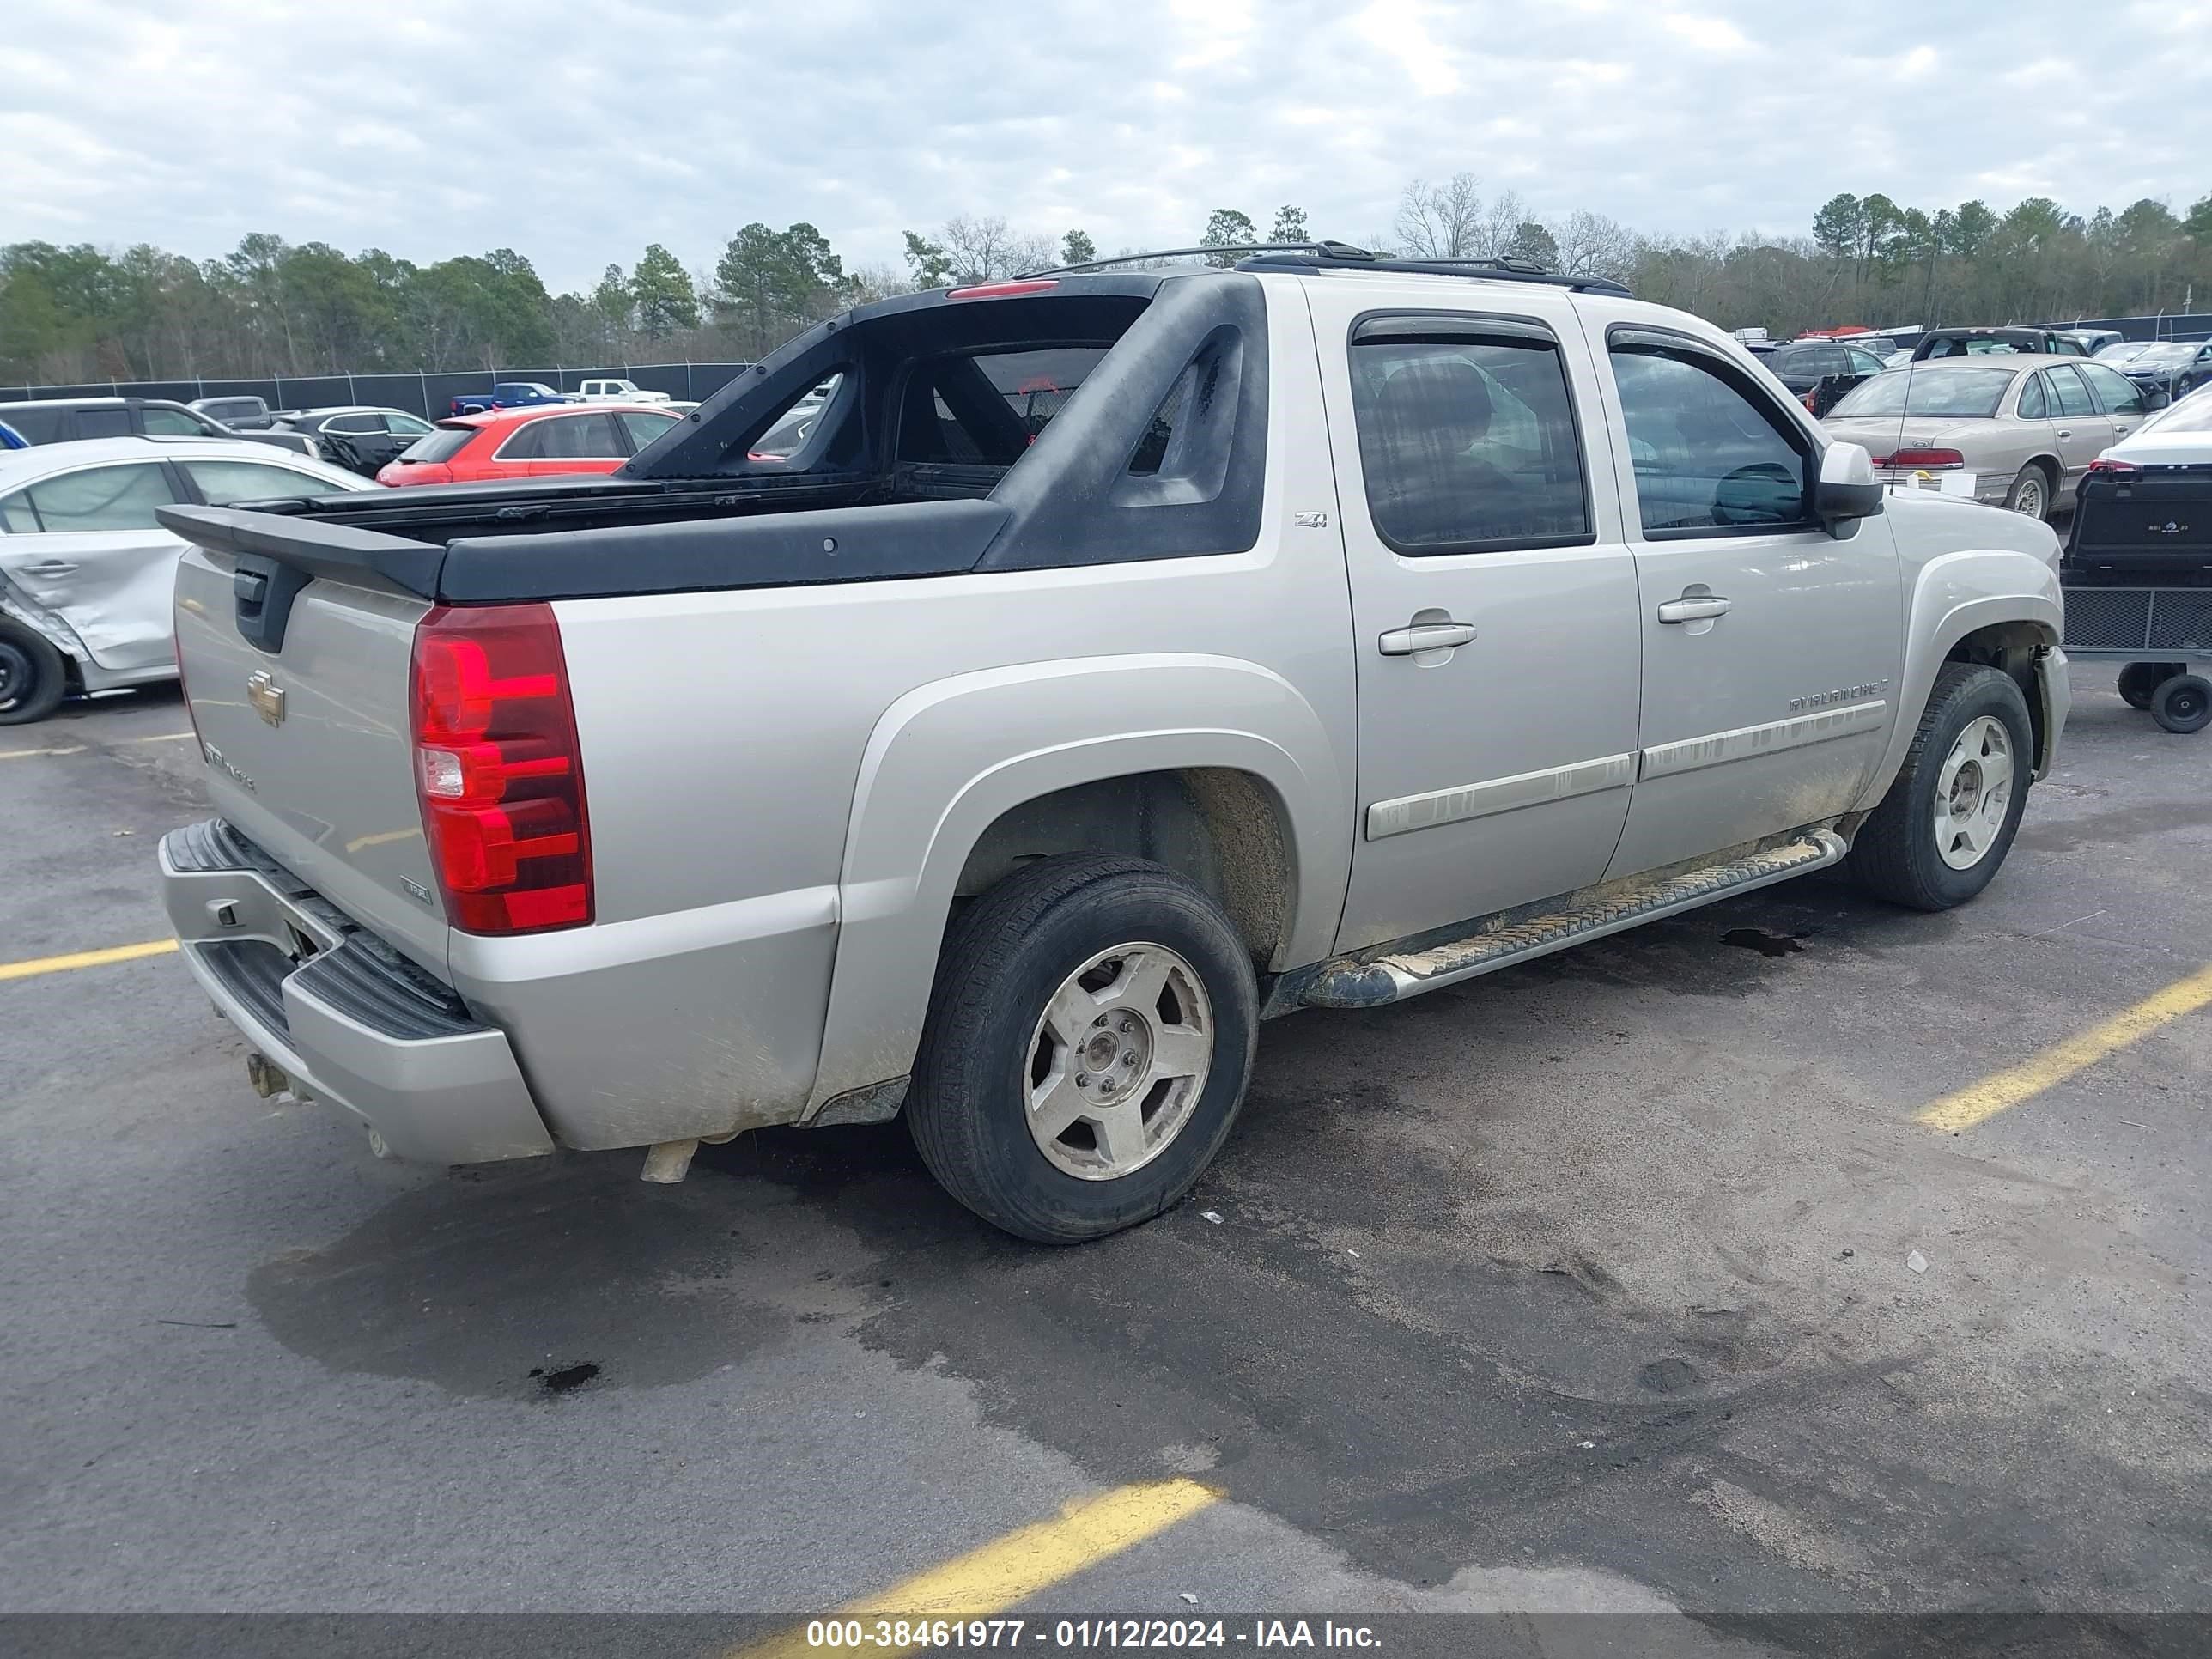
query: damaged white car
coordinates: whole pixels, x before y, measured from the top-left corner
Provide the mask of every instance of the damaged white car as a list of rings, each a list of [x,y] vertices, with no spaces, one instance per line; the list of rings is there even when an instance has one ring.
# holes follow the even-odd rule
[[[49,716],[65,697],[176,678],[172,611],[175,566],[185,544],[156,521],[157,507],[181,503],[217,506],[373,489],[371,482],[332,465],[243,441],[121,437],[0,451],[0,726],[29,723]]]

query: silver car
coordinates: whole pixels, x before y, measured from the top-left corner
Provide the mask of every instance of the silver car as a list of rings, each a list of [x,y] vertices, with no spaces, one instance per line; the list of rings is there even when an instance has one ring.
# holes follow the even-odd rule
[[[1923,362],[1875,375],[1845,395],[1823,422],[1837,438],[1866,446],[1875,457],[1877,475],[1892,483],[1915,483],[2044,519],[2071,499],[2074,488],[2101,451],[2132,431],[2162,399],[2101,362],[2023,354],[1995,354],[1974,357]]]
[[[0,726],[27,723],[49,715],[68,693],[96,691],[176,678],[171,605],[175,568],[185,544],[156,521],[156,508],[173,504],[219,505],[370,489],[370,482],[323,462],[244,441],[118,437],[0,452]]]

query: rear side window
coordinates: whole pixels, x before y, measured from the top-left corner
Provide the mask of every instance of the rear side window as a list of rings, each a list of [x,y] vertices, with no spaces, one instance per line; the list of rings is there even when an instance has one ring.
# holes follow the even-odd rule
[[[599,414],[556,417],[532,422],[518,431],[501,449],[499,458],[505,460],[540,459],[550,460],[620,459],[630,452],[617,434],[611,414]]]
[[[28,442],[33,445],[59,441],[62,438],[65,411],[60,407],[40,407],[33,405],[13,408],[0,417]]]
[[[441,426],[429,434],[419,439],[406,449],[399,459],[410,462],[443,463],[454,458],[478,435],[478,428],[471,427]]]
[[[1556,346],[1538,338],[1498,336],[1358,340],[1350,349],[1353,406],[1370,513],[1379,536],[1395,550],[1413,556],[1565,544],[1590,539],[1591,522],[1577,433],[1563,363]]]
[[[88,469],[37,483],[24,490],[42,528],[48,533],[144,530],[156,527],[155,508],[176,501],[165,471],[159,464],[142,463]]]
[[[1811,522],[1807,445],[1802,435],[1784,428],[1779,410],[1735,383],[1722,363],[1693,350],[1616,341],[1609,350],[1633,465],[1641,523],[1648,536],[1796,526]]]
[[[82,440],[114,436],[131,435],[132,431],[129,410],[123,408],[80,409],[76,413],[76,438]]]
[[[200,420],[183,410],[147,407],[143,411],[143,429],[149,434],[167,436],[205,436],[209,429]]]
[[[2098,412],[2087,388],[2075,368],[2069,365],[2052,368],[2045,372],[2051,392],[2056,401],[2059,415],[2069,417],[2090,416]]]
[[[35,512],[30,505],[27,491],[18,491],[0,500],[0,529],[10,533],[36,533],[41,529]]]
[[[282,499],[340,493],[348,487],[331,480],[276,465],[231,460],[185,460],[179,463],[209,505],[223,506],[243,501]]]
[[[2028,377],[2025,383],[2019,400],[2018,413],[2020,418],[2029,420],[2040,420],[2047,417],[2047,404],[2041,375]]]

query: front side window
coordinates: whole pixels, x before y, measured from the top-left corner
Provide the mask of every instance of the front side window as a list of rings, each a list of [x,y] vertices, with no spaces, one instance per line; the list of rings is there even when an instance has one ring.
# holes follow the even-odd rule
[[[2068,417],[2091,416],[2098,412],[2087,386],[2072,365],[2053,368],[2045,373],[2058,416]]]
[[[343,492],[348,485],[277,465],[235,460],[189,459],[180,463],[209,506],[224,506],[246,501],[288,499]]]
[[[148,434],[164,436],[199,436],[207,434],[208,429],[197,416],[182,410],[157,408],[148,408],[143,410],[143,428]]]
[[[79,409],[76,414],[77,428],[76,436],[81,440],[131,435],[131,415],[128,409],[120,407]]]
[[[2093,362],[2086,362],[2078,366],[2078,372],[2087,380],[2094,390],[2106,413],[2112,415],[2136,415],[2146,412],[2142,391],[2124,376],[2107,367]]]
[[[671,428],[678,423],[677,416],[649,412],[624,411],[618,417],[629,435],[633,449],[641,449],[660,437]]]
[[[1617,343],[1609,352],[1625,419],[1644,530],[1652,535],[1802,526],[1811,523],[1807,446],[1802,435],[1783,429],[1779,410],[1737,386],[1717,362],[1686,349]]]
[[[383,429],[382,419],[375,415],[362,414],[334,417],[325,424],[324,430],[340,434],[364,435],[380,433]]]
[[[387,412],[384,418],[386,425],[392,434],[404,437],[420,437],[428,434],[434,429],[430,423],[414,416],[400,411]]]
[[[24,492],[42,530],[49,533],[149,530],[156,527],[155,508],[177,501],[164,470],[159,464],[140,463],[87,469],[33,483]]]
[[[1567,544],[1590,539],[1592,527],[1576,422],[1560,353],[1549,341],[1500,337],[1385,338],[1355,342],[1351,349],[1352,400],[1370,513],[1380,538],[1401,554],[1418,556]]]

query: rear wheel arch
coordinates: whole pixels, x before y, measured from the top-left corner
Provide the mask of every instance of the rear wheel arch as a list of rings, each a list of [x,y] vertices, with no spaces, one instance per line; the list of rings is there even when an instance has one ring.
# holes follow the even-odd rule
[[[1168,869],[1209,895],[1228,915],[1261,973],[1279,965],[1296,902],[1292,831],[1288,808],[1267,779],[1234,767],[1191,767],[1108,776],[1040,795],[1006,809],[975,838],[953,890],[955,907],[977,897],[1024,866],[1060,854],[1085,852],[1126,854]]]

